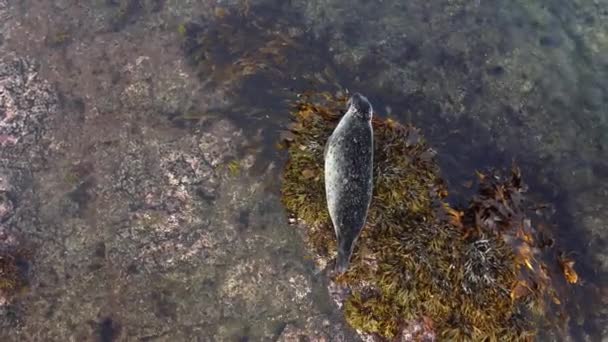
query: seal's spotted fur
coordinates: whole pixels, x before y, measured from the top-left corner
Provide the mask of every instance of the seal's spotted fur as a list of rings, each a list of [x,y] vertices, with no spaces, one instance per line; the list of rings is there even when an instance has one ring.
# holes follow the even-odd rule
[[[367,98],[357,93],[350,98],[347,111],[328,140],[325,151],[325,186],[328,208],[338,242],[338,254],[336,262],[336,271],[343,273],[348,267],[351,255],[356,241],[365,223],[372,196],[373,180],[373,131],[371,121],[373,109]]]

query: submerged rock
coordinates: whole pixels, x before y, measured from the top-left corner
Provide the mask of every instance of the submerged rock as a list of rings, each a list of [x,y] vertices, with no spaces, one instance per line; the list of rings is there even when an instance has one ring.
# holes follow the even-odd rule
[[[352,337],[342,332],[343,328],[341,325],[324,316],[315,316],[306,320],[306,321],[301,327],[294,324],[287,324],[276,342],[298,342],[302,341],[317,342],[342,342],[351,341]]]
[[[40,123],[57,110],[57,98],[47,82],[37,80],[38,71],[35,63],[30,60],[9,55],[0,59],[0,146],[5,147],[16,144],[25,139],[36,139],[34,135],[40,128]]]
[[[546,262],[553,255],[551,247],[544,246],[538,222],[532,223],[524,194],[526,188],[516,167],[505,177],[498,172],[478,173],[478,193],[467,208],[454,208],[444,201],[447,191],[434,158],[435,152],[426,144],[418,129],[389,120],[374,119],[374,194],[367,223],[353,255],[350,268],[344,275],[334,276],[330,282],[330,295],[343,311],[347,321],[367,341],[461,340],[466,339],[480,340],[500,337],[506,340],[515,340],[535,336],[537,328],[549,326],[555,328],[565,323],[555,283],[564,283],[565,279]],[[283,134],[290,158],[285,170],[282,188],[283,201],[292,216],[292,221],[304,232],[310,252],[321,269],[335,256],[336,246],[326,207],[323,188],[323,145],[344,111],[345,99],[327,94],[305,94],[295,105],[293,125]]]
[[[31,203],[31,182],[26,180],[29,176],[29,171],[39,165],[38,152],[45,151],[45,144],[41,143],[43,133],[46,128],[44,121],[56,114],[58,103],[57,95],[49,83],[38,75],[38,65],[31,58],[22,58],[12,54],[6,54],[0,57],[0,331],[15,328],[22,319],[17,313],[21,311],[21,299],[29,286],[31,261],[34,254],[32,240],[21,228],[24,222],[36,217],[35,209],[30,211],[27,204]],[[0,0],[0,20],[4,15],[5,3]]]
[[[8,325],[12,325],[12,318],[10,314],[16,298],[20,294],[24,293],[27,288],[28,282],[27,278],[30,253],[22,244],[15,234],[0,223],[0,327]]]

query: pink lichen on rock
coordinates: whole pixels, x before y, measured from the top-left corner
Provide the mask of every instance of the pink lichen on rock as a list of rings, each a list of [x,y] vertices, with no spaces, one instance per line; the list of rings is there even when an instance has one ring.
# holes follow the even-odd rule
[[[18,140],[18,139],[13,136],[9,135],[0,135],[0,146],[3,146],[11,144],[16,144]]]
[[[137,234],[147,235],[153,242],[141,247],[137,258],[145,264],[167,267],[173,267],[179,263],[194,260],[203,260],[209,264],[213,264],[227,253],[220,247],[236,239],[236,223],[216,215],[205,214],[207,202],[212,201],[217,197],[217,188],[220,184],[220,173],[224,171],[224,158],[233,156],[234,149],[245,141],[239,130],[228,121],[222,120],[211,126],[195,138],[186,138],[160,148],[160,169],[162,173],[162,181],[152,187],[143,196],[144,207],[132,215],[136,223],[131,229]]]
[[[43,119],[56,111],[57,99],[49,84],[38,77],[37,66],[29,60],[10,55],[0,59],[0,146],[14,145],[21,141],[24,137],[37,131]]]

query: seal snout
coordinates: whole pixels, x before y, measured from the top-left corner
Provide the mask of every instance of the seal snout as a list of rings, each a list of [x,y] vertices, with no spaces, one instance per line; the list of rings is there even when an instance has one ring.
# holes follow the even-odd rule
[[[372,116],[373,110],[372,106],[368,99],[364,96],[359,93],[354,93],[350,98],[348,102],[348,107],[347,111],[354,113],[358,117],[362,118],[366,120],[370,120]]]

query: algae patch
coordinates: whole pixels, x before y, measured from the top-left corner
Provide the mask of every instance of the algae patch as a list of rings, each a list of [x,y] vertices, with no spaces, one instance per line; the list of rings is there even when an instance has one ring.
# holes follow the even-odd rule
[[[479,173],[477,194],[466,208],[453,208],[444,201],[447,191],[434,158],[435,154],[417,128],[374,117],[374,193],[367,222],[354,252],[350,268],[344,275],[334,279],[332,285],[343,290],[341,295],[334,298],[343,309],[346,319],[360,334],[379,340],[418,338],[437,338],[441,340],[517,340],[534,338],[538,329],[557,328],[565,321],[552,277],[555,273],[545,264],[546,248],[541,247],[536,229],[527,213],[526,188],[516,167],[505,176],[498,172]],[[326,206],[323,175],[323,151],[325,143],[345,109],[346,98],[325,93],[300,95],[292,113],[294,121],[281,137],[290,157],[283,173],[282,199],[292,218],[305,233],[307,244],[321,268],[336,254],[335,239]]]
[[[27,291],[28,284],[27,273],[27,269],[29,265],[29,260],[31,257],[31,253],[25,249],[20,247],[6,247],[4,242],[0,242],[0,309],[7,305],[11,305],[14,298]],[[0,226],[0,239],[8,236],[6,232]]]
[[[177,29],[182,41],[182,49],[190,65],[201,79],[210,82],[217,87],[231,88],[241,84],[246,78],[259,74],[273,75],[282,78],[286,70],[285,66],[288,60],[300,60],[294,55],[298,31],[288,29],[292,26],[284,19],[285,15],[270,7],[256,8],[255,12],[250,13],[249,10],[224,8],[218,7],[211,17],[180,24]]]

